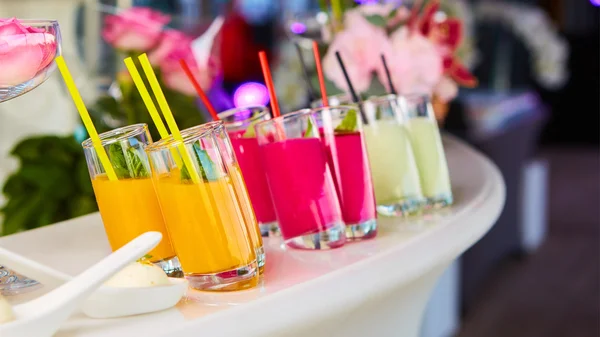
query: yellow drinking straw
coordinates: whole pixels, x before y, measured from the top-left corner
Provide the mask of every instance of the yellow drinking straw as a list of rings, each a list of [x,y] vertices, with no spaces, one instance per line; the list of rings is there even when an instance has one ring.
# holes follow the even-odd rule
[[[113,167],[103,146],[102,145],[100,138],[93,124],[88,111],[74,82],[66,64],[62,56],[58,56],[54,59],[57,65],[81,118],[87,131],[90,136],[94,148],[100,160],[100,161],[106,172],[109,180],[116,181],[117,177]]]
[[[184,162],[187,167],[193,182],[198,184],[200,181],[195,165],[193,165],[192,161],[186,149],[182,137],[163,92],[159,84],[153,69],[146,54],[144,53],[138,57],[147,78],[157,101],[172,134],[174,139],[180,143],[178,147]]]
[[[143,101],[146,106],[151,117],[162,139],[165,139],[169,137],[169,134],[157,109],[147,89],[145,84],[142,79],[131,57],[129,57],[124,60],[125,64]],[[171,149],[172,156],[178,167],[181,168],[181,158],[177,154],[175,149]]]
[[[143,101],[146,106],[155,125],[162,139],[168,138],[169,134],[149,93],[131,57],[127,57],[124,62]]]

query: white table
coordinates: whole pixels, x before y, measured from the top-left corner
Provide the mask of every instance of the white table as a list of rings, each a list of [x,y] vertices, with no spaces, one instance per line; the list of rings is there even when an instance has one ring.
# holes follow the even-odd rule
[[[133,317],[108,320],[95,320],[76,313],[62,328],[56,336],[128,336],[209,336],[213,337],[262,336],[341,336],[345,337],[384,336],[417,337],[425,306],[436,281],[448,265],[489,230],[501,211],[506,196],[503,181],[496,167],[481,155],[453,138],[444,138],[456,199],[456,205],[442,213],[422,219],[407,220],[386,218],[380,219],[380,234],[375,240],[347,245],[340,249],[319,252],[282,250],[275,239],[265,240],[267,251],[267,270],[260,288],[234,293],[204,293],[190,290],[188,299],[166,311]],[[99,215],[94,214],[65,222],[0,239],[0,245],[60,270],[75,275],[110,252]],[[14,302],[21,302],[47,291],[43,288],[31,293],[10,298]]]

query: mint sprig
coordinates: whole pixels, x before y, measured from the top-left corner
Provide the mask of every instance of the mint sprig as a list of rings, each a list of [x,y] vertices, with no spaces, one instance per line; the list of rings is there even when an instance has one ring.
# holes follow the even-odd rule
[[[199,172],[204,180],[213,181],[217,180],[219,177],[216,166],[208,154],[206,150],[203,150],[198,142],[193,144],[194,154],[192,158],[194,160],[199,164],[200,172]],[[180,174],[180,178],[182,182],[189,182],[191,178],[188,168],[185,165],[181,170]]]
[[[110,161],[114,169],[118,179],[142,178],[146,178],[150,177],[148,169],[141,158],[140,149],[133,146],[129,147],[124,151],[122,143],[114,143],[109,146],[108,152]]]
[[[344,118],[341,122],[335,129],[336,132],[353,132],[357,131],[358,127],[358,114],[356,110],[357,109],[353,109],[349,110]]]

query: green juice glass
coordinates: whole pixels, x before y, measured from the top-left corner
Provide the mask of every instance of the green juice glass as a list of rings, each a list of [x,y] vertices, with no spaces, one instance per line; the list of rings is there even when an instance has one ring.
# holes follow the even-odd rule
[[[427,96],[416,95],[412,96],[403,96],[399,98],[400,106],[405,119],[407,128],[420,176],[422,189],[425,200],[425,209],[431,209],[441,208],[453,204],[453,198],[448,167],[444,150],[438,125],[436,121],[430,98]]]

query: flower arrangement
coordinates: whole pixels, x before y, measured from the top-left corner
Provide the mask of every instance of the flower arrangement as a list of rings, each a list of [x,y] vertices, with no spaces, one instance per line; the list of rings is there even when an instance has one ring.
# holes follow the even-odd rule
[[[357,90],[361,92],[367,92],[375,79],[384,86],[388,86],[380,56],[384,55],[388,61],[393,83],[398,92],[402,94],[422,93],[431,95],[443,102],[447,102],[456,97],[459,85],[469,87],[477,86],[477,81],[457,56],[456,52],[463,36],[463,25],[461,21],[440,11],[440,4],[438,0],[430,0],[423,7],[418,0],[411,9],[391,3],[364,4],[345,11],[339,23],[333,22],[330,27],[331,37],[323,62],[326,76],[341,90],[346,90],[346,85],[341,69],[337,66],[334,53],[338,50],[345,59],[348,72]]]

